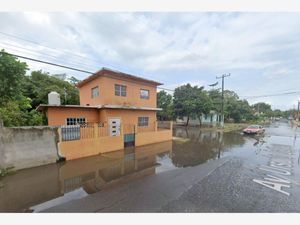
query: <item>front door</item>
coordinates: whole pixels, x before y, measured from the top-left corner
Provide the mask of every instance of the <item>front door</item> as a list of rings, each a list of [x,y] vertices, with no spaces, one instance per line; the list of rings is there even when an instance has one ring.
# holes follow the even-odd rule
[[[109,119],[109,128],[110,136],[120,136],[120,126],[121,122],[120,118],[111,118],[113,119]]]

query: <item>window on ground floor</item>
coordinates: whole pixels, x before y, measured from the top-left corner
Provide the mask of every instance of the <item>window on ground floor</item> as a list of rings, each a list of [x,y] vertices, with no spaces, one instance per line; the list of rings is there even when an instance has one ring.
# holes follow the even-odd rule
[[[138,117],[138,126],[148,126],[149,122],[149,117]]]
[[[86,123],[86,119],[84,118],[67,118],[67,125],[73,125],[82,124]]]

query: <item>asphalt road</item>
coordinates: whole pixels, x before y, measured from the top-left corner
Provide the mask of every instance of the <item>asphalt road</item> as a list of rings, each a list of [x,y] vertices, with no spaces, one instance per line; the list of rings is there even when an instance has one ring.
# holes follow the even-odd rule
[[[250,143],[234,153],[198,166],[169,171],[143,178],[134,182],[109,190],[98,192],[81,199],[76,200],[45,210],[47,212],[300,212],[300,170],[299,160],[300,138],[300,129],[291,127],[286,121],[279,121],[266,128],[264,137],[250,137]]]

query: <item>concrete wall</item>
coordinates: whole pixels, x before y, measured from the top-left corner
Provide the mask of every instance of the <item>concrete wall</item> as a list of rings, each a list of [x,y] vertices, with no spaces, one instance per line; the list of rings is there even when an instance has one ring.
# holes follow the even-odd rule
[[[21,127],[17,128],[0,128],[0,167],[4,168],[7,167],[13,166],[17,169],[28,168],[43,165],[53,163],[58,159],[57,150],[57,143],[58,137],[57,128],[52,127]]]

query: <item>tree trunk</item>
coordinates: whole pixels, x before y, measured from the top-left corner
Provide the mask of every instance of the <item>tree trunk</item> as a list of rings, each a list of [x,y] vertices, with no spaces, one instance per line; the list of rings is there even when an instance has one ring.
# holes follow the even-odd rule
[[[198,116],[198,118],[200,125],[200,129],[202,126],[202,121],[201,116],[202,115]]]
[[[189,122],[189,115],[187,118],[186,126],[188,126]]]

